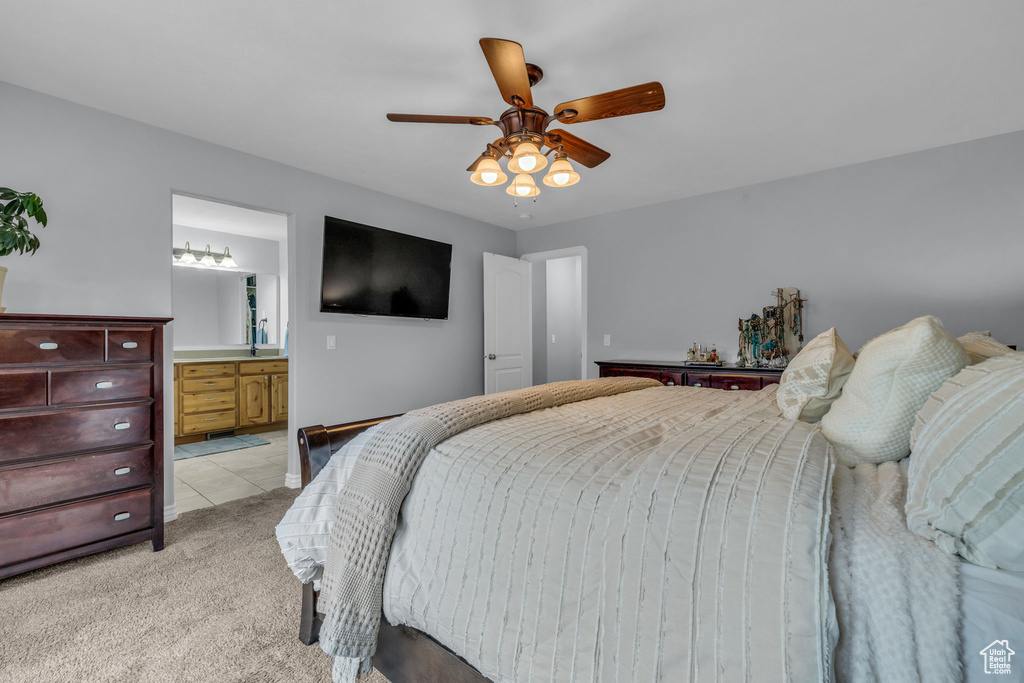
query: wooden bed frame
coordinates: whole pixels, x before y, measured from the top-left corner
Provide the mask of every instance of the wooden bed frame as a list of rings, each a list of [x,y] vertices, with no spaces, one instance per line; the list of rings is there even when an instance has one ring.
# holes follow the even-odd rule
[[[374,667],[393,683],[426,683],[440,681],[451,683],[492,683],[463,659],[423,632],[407,626],[392,626],[382,614],[377,649],[372,659]],[[297,432],[301,469],[301,484],[304,489],[326,464],[331,456],[360,433],[373,426],[398,416],[392,416],[329,426],[320,425],[302,428]],[[299,632],[299,640],[307,646],[317,642],[323,617],[317,610],[317,595],[311,582],[302,585],[302,608]]]

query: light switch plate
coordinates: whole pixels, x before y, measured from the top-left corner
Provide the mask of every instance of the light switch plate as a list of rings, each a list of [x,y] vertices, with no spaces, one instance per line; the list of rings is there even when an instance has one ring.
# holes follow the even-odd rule
[[[551,336],[551,343],[554,344],[556,343],[556,336],[557,335],[553,334]]]
[[[605,346],[610,346],[611,342],[611,339],[610,334],[605,334],[603,340],[604,347]]]
[[[336,349],[336,335],[328,335],[326,339],[326,350],[332,350]]]

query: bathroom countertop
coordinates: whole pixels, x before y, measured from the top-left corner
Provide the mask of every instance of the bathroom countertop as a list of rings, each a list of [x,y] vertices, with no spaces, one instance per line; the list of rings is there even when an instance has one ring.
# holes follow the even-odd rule
[[[278,356],[258,356],[254,357],[248,356],[223,356],[219,357],[175,358],[173,362],[176,364],[189,363],[211,363],[220,362],[224,363],[231,362],[260,361],[271,361],[282,360],[287,361],[288,357]]]

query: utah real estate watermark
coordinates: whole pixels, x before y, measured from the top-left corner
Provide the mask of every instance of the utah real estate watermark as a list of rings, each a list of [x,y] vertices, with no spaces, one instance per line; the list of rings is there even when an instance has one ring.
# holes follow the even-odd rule
[[[1007,639],[996,640],[979,652],[984,659],[984,674],[1007,675],[1011,673],[1011,659],[1015,652],[1010,648]]]

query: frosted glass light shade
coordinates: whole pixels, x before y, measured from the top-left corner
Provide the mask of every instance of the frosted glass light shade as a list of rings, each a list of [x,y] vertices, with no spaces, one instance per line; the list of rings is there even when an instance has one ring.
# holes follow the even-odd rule
[[[479,164],[476,170],[471,176],[470,180],[476,184],[486,186],[491,186],[503,184],[508,178],[495,159],[485,158]]]
[[[229,250],[230,249],[225,246],[224,255],[221,261],[220,266],[224,268],[237,268],[238,266],[231,256]]]
[[[189,242],[185,242],[185,250],[178,262],[182,264],[193,265],[199,263],[191,251]]]
[[[539,195],[540,191],[533,179],[529,174],[523,173],[519,173],[513,180],[506,189],[507,193],[518,198],[527,198]]]
[[[533,142],[527,140],[519,143],[515,150],[512,158],[508,164],[509,171],[516,173],[534,173],[543,169],[547,166],[547,159]]]
[[[207,245],[205,254],[199,262],[201,265],[208,266],[217,266],[216,261],[213,255],[212,256],[210,245]]]
[[[566,158],[557,158],[552,164],[550,169],[543,179],[544,184],[553,187],[566,187],[574,184],[578,182],[580,178]]]

